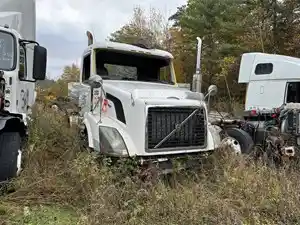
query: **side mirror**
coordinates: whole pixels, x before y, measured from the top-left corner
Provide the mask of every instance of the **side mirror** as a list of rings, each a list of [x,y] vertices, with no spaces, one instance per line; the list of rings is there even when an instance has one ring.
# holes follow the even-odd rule
[[[47,49],[41,46],[35,45],[34,48],[33,68],[33,79],[38,80],[45,80],[46,75],[47,57]]]
[[[208,95],[211,96],[215,96],[217,94],[218,90],[217,86],[215,85],[210,85],[208,89]]]
[[[103,82],[103,81],[102,77],[96,74],[92,74],[89,79],[88,82],[91,86],[93,88],[100,88],[102,86]]]

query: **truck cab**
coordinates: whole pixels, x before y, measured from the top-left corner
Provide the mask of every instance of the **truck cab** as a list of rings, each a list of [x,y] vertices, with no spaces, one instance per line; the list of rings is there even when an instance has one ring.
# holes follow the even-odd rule
[[[44,80],[46,73],[47,50],[35,41],[35,0],[11,0],[0,3],[0,182],[9,180],[19,174],[21,168],[23,145],[25,139],[28,134],[27,123],[28,115],[30,112],[30,107],[35,103],[35,84],[36,80]]]
[[[262,53],[244,53],[242,57],[239,74],[239,78],[238,82],[247,84],[247,89],[245,103],[245,111],[254,110],[268,110],[279,107],[286,103],[292,103],[290,102],[299,103],[300,101],[300,59],[298,58],[288,56]]]
[[[38,45],[35,41],[22,39],[21,35],[16,30],[12,29],[7,25],[0,27],[0,77],[1,81],[0,96],[0,111],[6,112],[12,114],[19,114],[24,116],[28,113],[28,109],[34,104],[34,100],[35,80],[45,80],[46,62],[46,49]]]
[[[239,83],[246,83],[247,89],[245,103],[245,111],[243,124],[248,126],[243,125],[251,135],[256,145],[262,147],[264,152],[279,162],[285,158],[292,158],[299,155],[300,143],[300,122],[299,118],[300,112],[300,60],[299,58],[282,55],[259,53],[246,53],[242,55],[239,74]]]
[[[82,55],[80,82],[70,85],[69,96],[77,101],[81,109],[79,116],[88,141],[89,148],[106,155],[121,157],[137,157],[145,159],[155,156],[162,157],[214,151],[216,142],[208,127],[208,114],[203,94],[178,87],[173,64],[173,56],[168,52],[155,49],[149,49],[144,46],[112,42],[94,43],[89,40],[89,45]]]

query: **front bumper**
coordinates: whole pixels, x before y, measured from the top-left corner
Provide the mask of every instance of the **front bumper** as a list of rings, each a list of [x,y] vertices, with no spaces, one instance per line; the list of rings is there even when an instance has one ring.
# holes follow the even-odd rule
[[[164,155],[152,157],[139,157],[135,158],[138,160],[140,166],[144,168],[155,167],[161,175],[162,174],[167,174],[172,173],[175,171],[194,169],[200,168],[201,166],[201,160],[208,157],[210,155],[215,151],[205,151],[207,152],[193,153],[188,154]]]

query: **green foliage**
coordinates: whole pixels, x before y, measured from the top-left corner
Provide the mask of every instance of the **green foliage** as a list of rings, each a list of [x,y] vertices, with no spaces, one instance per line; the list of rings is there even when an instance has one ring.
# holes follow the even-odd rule
[[[299,43],[300,23],[299,16],[300,6],[300,2],[296,0],[217,0],[188,0],[186,5],[179,7],[176,13],[168,19],[173,22],[173,27],[169,27],[164,21],[160,13],[156,10],[150,11],[150,16],[146,16],[145,12],[142,8],[138,7],[134,9],[132,20],[120,29],[111,35],[111,40],[129,43],[134,43],[143,38],[147,44],[165,49],[171,52],[175,56],[174,65],[177,78],[179,82],[191,83],[193,73],[195,72],[196,56],[196,37],[200,37],[203,41],[201,63],[201,70],[203,77],[203,90],[213,83],[218,86],[220,90],[219,97],[227,97],[229,95],[239,101],[244,99],[245,90],[245,86],[237,83],[238,78],[240,57],[245,52],[252,52],[256,51],[270,53],[274,53],[300,57],[300,47]],[[166,24],[161,27],[160,24]]]
[[[64,97],[68,96],[68,83],[73,82],[79,82],[80,72],[80,68],[79,68],[74,64],[73,64],[69,66],[65,66],[62,74],[60,78],[56,81],[48,79],[45,81],[39,83],[37,89],[38,94],[37,99],[39,101],[44,103],[48,103],[49,100],[53,100],[58,97]]]
[[[204,87],[212,83],[216,75],[221,73],[222,69],[220,63],[224,57],[237,56],[243,51],[244,47],[239,41],[238,37],[244,33],[244,16],[248,9],[237,0],[190,0],[185,8],[181,8],[179,12],[170,18],[176,20],[175,24],[181,28],[184,33],[185,43],[191,43],[194,45],[188,44],[178,46],[179,48],[188,47],[185,51],[190,52],[188,53],[189,61],[194,62],[194,64],[188,65],[188,74],[184,74],[191,80],[191,74],[193,74],[196,60],[196,37],[201,37],[203,41],[202,62],[202,70],[204,83]],[[176,51],[180,52],[180,49]]]
[[[188,58],[185,62],[196,62],[196,36],[203,38],[202,59],[202,70],[204,87],[206,87],[214,82],[222,89],[224,85],[224,80],[220,79],[220,75],[224,76],[223,62],[230,58],[234,59],[233,67],[238,66],[238,64],[241,54],[245,52],[258,51],[270,53],[284,54],[294,56],[299,56],[299,14],[300,2],[295,0],[252,0],[248,1],[234,0],[189,0],[187,5],[178,8],[178,11],[169,18],[174,22],[174,26],[182,32],[183,40],[180,40],[180,44],[172,44],[175,57],[183,57]],[[184,72],[183,76],[188,78],[187,80],[191,81],[191,75],[194,71],[195,64],[188,63],[184,63]],[[238,69],[226,71],[228,83],[236,84],[238,76]],[[237,84],[230,88],[232,94],[236,96],[241,95],[242,89]],[[179,39],[173,39],[175,42]],[[184,62],[180,59],[180,63]]]
[[[66,82],[78,82],[79,80],[80,73],[80,69],[74,64],[70,65],[72,66],[65,66],[63,71],[63,75],[62,73],[60,80],[62,80]]]
[[[22,209],[21,207],[13,206],[15,207],[10,206],[8,211],[3,215],[4,217],[9,215],[9,217],[4,224],[37,225],[43,224],[44,225],[54,225],[52,224],[61,225],[72,225],[77,224],[81,222],[79,216],[71,209],[65,209],[64,207],[56,206],[38,206],[30,207],[26,206]],[[8,214],[12,212],[14,214]],[[7,220],[10,222],[8,224]],[[1,218],[0,221],[1,223]]]
[[[191,83],[193,73],[195,72],[196,54],[196,37],[201,37],[203,41],[201,63],[204,91],[210,84],[215,83],[222,91],[223,95],[229,95],[223,78],[226,77],[228,84],[234,84],[230,86],[231,95],[243,99],[243,94],[245,90],[244,86],[237,84],[239,63],[241,54],[245,52],[258,51],[270,53],[284,54],[294,56],[299,56],[300,45],[298,44],[300,27],[299,22],[299,16],[300,2],[295,0],[251,0],[247,1],[235,0],[189,0],[186,5],[179,7],[176,13],[168,19],[174,22],[172,28],[157,26],[162,23],[160,13],[151,11],[149,18],[145,15],[145,11],[138,7],[134,10],[132,21],[111,35],[111,40],[130,43],[136,42],[143,37],[148,45],[157,46],[170,51],[174,56],[175,71],[179,82]],[[233,65],[226,64],[227,69],[225,73],[223,63],[230,58]],[[166,37],[163,46],[158,40],[164,39],[156,37]]]

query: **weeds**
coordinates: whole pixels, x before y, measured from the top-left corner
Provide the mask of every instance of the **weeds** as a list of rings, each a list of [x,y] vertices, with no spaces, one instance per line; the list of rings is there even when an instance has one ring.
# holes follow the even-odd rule
[[[63,224],[158,224],[293,224],[300,223],[300,186],[298,181],[300,177],[298,170],[272,169],[262,165],[256,165],[248,159],[232,155],[225,150],[216,153],[208,158],[203,163],[201,172],[180,173],[174,178],[176,185],[172,187],[165,185],[159,178],[150,183],[142,182],[134,171],[135,165],[132,161],[118,166],[111,166],[107,160],[100,164],[99,158],[80,149],[79,138],[76,130],[67,127],[65,120],[62,116],[51,112],[36,110],[30,129],[31,135],[29,139],[26,154],[26,165],[22,175],[13,182],[16,191],[1,198],[0,211],[0,222],[2,218],[9,224],[25,224],[29,221],[33,224],[46,223],[41,218],[51,218],[46,221],[53,221],[54,217]],[[26,216],[24,210],[28,207],[33,214]]]

